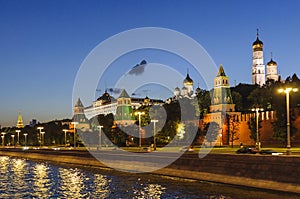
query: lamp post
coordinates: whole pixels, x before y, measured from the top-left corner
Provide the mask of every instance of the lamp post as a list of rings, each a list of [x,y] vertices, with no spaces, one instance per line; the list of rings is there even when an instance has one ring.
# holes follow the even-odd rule
[[[72,125],[73,123],[74,131],[74,149],[76,149],[76,124],[78,124],[78,122],[71,122]]]
[[[260,151],[260,146],[259,131],[258,125],[259,119],[259,111],[263,111],[263,108],[252,108],[251,110],[256,112],[256,146],[259,151]]]
[[[64,133],[64,138],[65,148],[67,146],[66,141],[66,134],[68,131],[68,129],[63,129]]]
[[[134,112],[136,113],[134,114],[139,116],[139,147],[141,148],[142,143],[141,130],[141,115],[144,115],[146,113],[144,112],[136,111],[138,112]]]
[[[42,126],[36,128],[39,130],[39,139],[38,139],[40,143],[40,147],[42,143],[42,137],[41,136],[42,134],[41,133],[44,128],[45,127],[40,127]]]
[[[222,133],[219,134],[220,144],[219,142],[221,148],[222,142]]]
[[[152,121],[154,125],[153,134],[153,140],[154,142],[153,147],[155,151],[156,149],[156,123],[159,121],[157,120],[151,120],[151,123]]]
[[[44,145],[44,136],[45,132],[41,132],[41,143],[43,147]]]
[[[98,134],[99,138],[99,142],[98,140],[99,144],[98,142],[98,148],[97,146],[98,150],[101,149],[101,144],[102,140],[101,142],[102,136],[102,131],[101,131],[103,127],[104,126],[100,125],[98,126],[99,130],[99,136]]]
[[[14,147],[14,139],[15,135],[11,135],[12,139],[12,143]]]
[[[17,141],[17,145],[19,145],[19,133],[22,131],[20,130],[16,130],[17,136],[18,134]]]
[[[0,134],[2,134],[1,139],[2,137],[2,145],[4,148],[5,144],[4,142],[5,138],[5,134],[7,133],[3,132]]]
[[[25,148],[27,145],[27,135],[29,134],[25,133],[23,134],[25,138]]]
[[[286,102],[287,118],[287,152],[286,150],[287,155],[290,155],[291,153],[291,148],[290,131],[290,121],[289,104],[289,95],[291,91],[293,92],[297,92],[298,90],[298,88],[294,88],[288,87],[289,88],[282,89],[282,88],[277,91],[280,93],[284,93],[282,92],[286,93]]]

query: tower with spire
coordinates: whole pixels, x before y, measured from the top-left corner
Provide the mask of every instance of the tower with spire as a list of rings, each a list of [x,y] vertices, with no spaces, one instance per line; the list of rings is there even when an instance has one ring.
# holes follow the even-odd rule
[[[217,75],[214,79],[214,87],[212,100],[210,108],[210,112],[214,112],[223,111],[230,112],[235,111],[235,104],[233,104],[229,83],[229,77],[227,77],[223,68],[222,64],[221,64]]]
[[[272,52],[271,55],[271,60],[267,63],[266,68],[266,79],[269,80],[278,81],[279,78],[277,70],[277,64],[274,60],[273,62]]]
[[[75,102],[74,110],[74,114],[72,120],[72,121],[77,122],[76,127],[76,129],[80,129],[82,131],[88,131],[90,129],[90,125],[89,121],[86,117],[84,112],[84,108],[83,104],[80,99],[79,97],[76,103]]]
[[[18,115],[18,119],[16,127],[19,128],[24,128],[24,126],[22,116],[20,112]]]
[[[252,84],[257,84],[261,86],[265,84],[265,68],[263,54],[263,42],[259,40],[259,37],[258,30],[257,28],[256,41],[253,42],[252,47]]]
[[[117,108],[115,116],[115,122],[119,125],[121,125],[126,126],[131,125],[135,122],[133,112],[131,100],[130,96],[128,94],[124,88],[117,100]]]

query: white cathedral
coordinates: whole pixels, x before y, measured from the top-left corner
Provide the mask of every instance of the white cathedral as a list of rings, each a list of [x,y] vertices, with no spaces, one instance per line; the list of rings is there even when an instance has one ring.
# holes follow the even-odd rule
[[[190,78],[189,73],[190,72],[187,72],[187,76],[186,77],[183,81],[183,86],[181,90],[180,89],[178,86],[174,89],[174,95],[173,100],[178,100],[178,99],[183,97],[188,98],[192,98],[194,96],[193,85],[193,80]]]
[[[267,63],[266,67],[266,69],[264,64],[263,47],[263,43],[258,37],[258,31],[257,29],[256,39],[257,40],[253,42],[252,49],[252,84],[257,84],[261,86],[262,86],[269,80],[277,81],[279,80],[279,76],[277,70],[277,64],[272,58],[272,53],[271,56],[271,60]]]

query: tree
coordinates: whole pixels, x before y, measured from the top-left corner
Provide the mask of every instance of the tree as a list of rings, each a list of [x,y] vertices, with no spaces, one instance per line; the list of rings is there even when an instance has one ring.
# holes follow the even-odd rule
[[[273,133],[273,138],[280,141],[284,145],[286,145],[287,141],[287,124],[286,111],[278,108],[276,114],[276,119],[273,123],[272,121]],[[296,128],[292,125],[294,120],[295,120],[295,117],[292,111],[290,114],[290,119],[291,123],[290,128],[290,135],[292,140],[293,138],[293,136],[296,131]]]
[[[252,139],[255,143],[257,139],[256,126],[256,117],[251,117],[249,121],[247,122],[248,128],[250,131],[250,139]],[[258,123],[258,129],[261,129],[262,127],[261,121],[262,122],[261,118],[259,118]],[[260,137],[260,131],[258,131],[259,139]]]
[[[227,117],[228,121],[228,126],[229,124],[228,129],[229,131],[228,132],[229,142],[231,143],[231,147],[233,147],[233,145],[234,141],[239,139],[239,135],[238,130],[239,130],[240,122],[236,120],[235,119],[233,116],[228,115]]]
[[[232,99],[235,104],[235,108],[237,111],[242,110],[243,106],[242,105],[242,95],[239,93],[235,91],[232,91]]]
[[[286,95],[284,94],[278,94],[278,90],[279,88],[290,87],[297,87],[297,82],[296,78],[294,75],[294,81],[296,81],[296,82],[291,82],[292,78],[288,77],[287,80],[289,82],[282,83],[278,83],[275,87],[274,85],[273,91],[274,93],[272,97],[273,98],[272,105],[274,108],[276,112],[276,120],[272,122],[273,133],[273,137],[275,140],[279,140],[284,145],[286,145],[287,141],[287,126],[286,99]],[[290,131],[291,138],[292,140],[294,134],[296,131],[295,127],[291,124],[293,124],[295,120],[295,115],[293,109],[294,106],[295,108],[300,101],[299,98],[299,92],[296,93],[290,93],[290,122],[291,126]]]
[[[236,86],[230,89],[232,93],[235,92],[239,93],[241,96],[241,104],[242,106],[240,108],[241,111],[248,111],[252,106],[251,102],[247,99],[249,95],[254,89],[259,88],[259,86],[257,85],[247,84],[243,84],[241,83]],[[232,97],[234,97],[233,95]]]
[[[206,90],[202,89],[200,89],[199,93],[198,91],[196,98],[197,96],[198,107],[199,107],[197,115],[198,117],[199,115],[201,120],[202,119],[204,114],[206,114],[208,112],[209,108],[210,104],[211,106],[211,101],[210,92]]]
[[[214,122],[208,122],[210,123],[206,123],[204,129],[206,135],[206,139],[209,143],[210,141],[210,146],[212,146],[212,142],[215,142],[217,139],[219,132],[220,128],[218,123]]]

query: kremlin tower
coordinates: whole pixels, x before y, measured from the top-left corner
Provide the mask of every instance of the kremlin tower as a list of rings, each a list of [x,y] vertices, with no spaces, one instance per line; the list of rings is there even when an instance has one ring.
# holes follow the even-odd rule
[[[229,83],[229,77],[227,77],[225,73],[222,65],[221,64],[217,75],[214,79],[214,88],[212,100],[212,104],[210,107],[210,112],[216,112],[223,111],[230,112],[235,111],[235,104],[233,104]]]
[[[115,116],[115,120],[118,125],[122,125],[126,126],[131,125],[136,121],[134,119],[132,105],[130,96],[128,94],[124,88],[117,100],[117,107]]]

